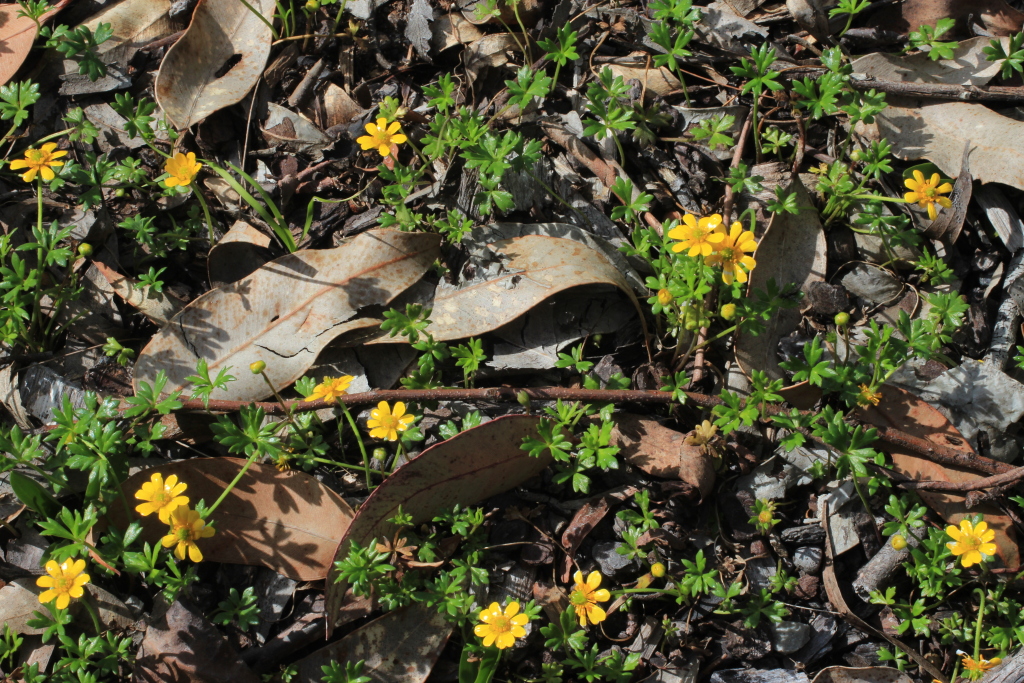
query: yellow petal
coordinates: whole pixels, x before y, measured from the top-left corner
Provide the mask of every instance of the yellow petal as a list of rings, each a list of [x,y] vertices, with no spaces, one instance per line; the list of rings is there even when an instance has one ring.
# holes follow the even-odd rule
[[[583,575],[581,571],[576,571],[573,577],[574,582],[579,586],[583,584]]]
[[[65,609],[69,606],[70,600],[70,596],[66,593],[59,593],[56,600],[56,605],[57,609]]]
[[[72,573],[77,575],[84,571],[86,564],[85,560],[79,559],[72,564],[71,569]]]
[[[945,197],[938,197],[935,201],[944,208],[952,208],[952,203],[950,199]]]
[[[404,403],[400,401],[396,402],[395,406],[391,414],[395,417],[400,417],[406,413],[406,407]]]
[[[972,550],[963,554],[961,558],[962,566],[966,568],[972,566],[981,562],[981,554],[976,550]]]
[[[937,211],[934,203],[928,203],[927,210],[928,216],[930,220],[935,220],[937,216]]]
[[[681,240],[686,239],[686,230],[681,226],[677,226],[669,230],[667,234],[670,239]],[[13,162],[12,167],[13,169]]]
[[[609,600],[611,596],[609,591],[606,589],[600,589],[593,592],[592,599],[598,602],[605,602]]]
[[[513,625],[523,626],[529,622],[529,617],[524,613],[520,613],[511,618],[510,621]]]
[[[383,117],[378,117],[376,120],[376,126],[379,131],[385,131],[387,127],[387,119]]]
[[[497,634],[492,631],[489,631],[484,638],[483,643],[484,647],[488,647],[492,645],[497,637]]]
[[[50,575],[54,575],[58,573],[60,569],[60,565],[55,561],[51,559],[45,563],[45,569]]]
[[[688,213],[684,215],[682,220],[684,224],[693,228],[698,227],[698,222],[696,217]]]
[[[588,589],[595,590],[600,586],[602,578],[600,572],[594,571],[588,575],[586,583]]]
[[[520,625],[513,625],[510,630],[511,635],[517,638],[521,638],[526,636],[526,632],[524,628]]]
[[[984,554],[990,556],[994,557],[997,553],[997,548],[996,544],[992,543],[982,543],[979,547],[979,551]]]
[[[519,611],[520,607],[519,603],[515,601],[511,601],[505,609],[504,614],[505,617],[512,617],[516,615]]]
[[[606,612],[600,607],[596,605],[588,605],[588,616],[591,623],[596,624],[605,620],[607,616]]]
[[[54,583],[54,578],[49,576],[39,576],[36,581],[36,585],[40,587],[49,588],[53,587]]]
[[[725,235],[720,232],[713,232],[704,237],[705,241],[715,244],[719,243],[725,240]]]
[[[192,562],[197,563],[201,562],[203,560],[203,556],[198,546],[194,543],[188,544],[189,558]]]
[[[53,589],[42,592],[39,596],[39,603],[44,604],[51,602],[57,597],[58,593]]]
[[[936,192],[941,193],[950,193],[953,189],[953,185],[948,182],[943,184],[936,188]]]
[[[378,151],[381,156],[387,158],[390,154],[390,149],[389,145],[383,143],[378,147]]]
[[[400,128],[400,123],[397,121],[393,121],[387,128],[387,133],[392,135],[398,132]]]
[[[81,586],[76,586],[72,585],[68,590],[68,595],[73,598],[81,598],[84,594],[84,588]]]
[[[486,624],[477,624],[474,628],[474,634],[479,637],[485,637],[490,631],[490,627]]]
[[[54,171],[48,166],[42,166],[39,170],[43,180],[48,182],[54,179],[55,175]]]
[[[391,141],[396,144],[402,144],[408,141],[408,137],[404,134],[400,133],[395,135],[391,138]]]
[[[505,649],[513,646],[515,642],[515,638],[511,632],[505,632],[498,635],[496,644],[499,649]]]
[[[9,167],[13,170],[16,170],[28,167],[28,162],[24,159],[18,159],[11,162]]]
[[[919,184],[917,181],[911,178],[907,178],[904,182],[906,188],[917,191]]]
[[[166,548],[170,548],[176,541],[176,536],[173,534],[168,534],[161,538],[161,545]]]
[[[918,183],[921,184],[925,182],[924,174],[919,170],[913,170],[912,174]]]

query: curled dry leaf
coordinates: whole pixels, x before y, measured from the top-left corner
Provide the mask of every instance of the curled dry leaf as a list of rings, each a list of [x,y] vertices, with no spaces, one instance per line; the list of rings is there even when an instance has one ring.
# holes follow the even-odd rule
[[[193,683],[213,683],[224,681],[235,683],[259,683],[260,677],[243,664],[225,636],[204,617],[202,610],[188,602],[180,599],[170,605],[166,612],[151,619],[138,652],[132,680],[141,683],[164,683],[168,681],[177,681]]]
[[[801,212],[795,215],[786,212],[774,214],[769,225],[754,254],[757,265],[750,274],[748,290],[767,289],[768,281],[773,279],[778,287],[793,283],[806,293],[809,283],[823,280],[826,269],[826,240],[817,212],[802,181],[795,179],[786,191],[796,193],[796,203]],[[772,379],[783,379],[785,375],[779,364],[777,349],[780,340],[796,329],[801,317],[799,308],[776,309],[759,335],[738,334],[736,344],[736,359],[745,374],[749,376],[755,370],[763,371]]]
[[[612,444],[622,449],[621,454],[631,464],[654,476],[683,481],[698,490],[702,501],[712,491],[715,479],[712,457],[704,448],[685,443],[686,435],[662,425],[657,421],[630,414],[617,414],[611,440]]]
[[[1000,73],[1001,63],[997,61],[988,61],[983,51],[991,42],[991,38],[979,37],[961,42],[954,50],[952,59],[934,61],[925,53],[902,55],[875,53],[854,60],[851,64],[854,73],[861,73],[871,78],[899,82],[936,83],[983,86]],[[1009,39],[1002,39],[1004,50],[1009,49]]]
[[[520,447],[525,437],[535,436],[540,418],[526,415],[510,415],[493,420],[426,449],[417,457],[397,470],[380,485],[361,506],[337,548],[334,560],[345,559],[352,541],[364,546],[373,540],[387,538],[395,529],[387,520],[401,507],[418,524],[428,521],[441,512],[451,510],[454,505],[470,506],[515,487],[543,471],[550,461],[550,453],[535,459]],[[327,582],[327,614],[329,630],[333,627],[347,589],[347,583],[337,581],[337,573],[333,568]]]
[[[325,577],[339,537],[344,533],[354,513],[345,501],[310,475],[296,471],[280,472],[271,466],[253,464],[213,514],[217,534],[198,543],[205,560],[267,567],[287,577],[301,581],[319,580]],[[158,471],[165,478],[174,474],[189,486],[185,492],[193,506],[201,499],[211,506],[240,471],[246,460],[236,458],[219,457],[187,460],[140,471],[128,478],[121,486],[128,500],[133,501],[135,492]],[[123,506],[111,506],[110,523],[124,529],[129,521],[139,521],[143,527],[142,540],[157,544],[168,528],[153,515],[142,517],[133,510],[131,520],[127,519]]]
[[[665,67],[634,67],[615,64],[610,64],[608,67],[615,76],[621,76],[625,81],[636,80],[640,82],[644,89],[662,97],[674,92],[681,90],[681,83],[671,71]]]
[[[415,603],[410,606],[393,611],[363,626],[339,641],[324,647],[296,662],[297,676],[294,680],[300,683],[318,683],[323,680],[323,666],[336,662],[343,664],[364,661],[362,675],[368,676],[374,681],[386,681],[390,683],[421,683],[426,680],[449,638],[453,627],[443,617],[436,608],[422,603]]]
[[[639,311],[640,307],[623,274],[605,254],[575,240],[541,235],[525,235],[515,238],[496,241],[486,245],[493,253],[494,261],[501,264],[494,275],[484,275],[455,287],[440,285],[435,293],[429,331],[440,341],[477,336],[493,330],[517,318],[542,301],[562,291],[583,285],[605,284],[616,287],[626,294]]]
[[[921,25],[935,26],[939,19],[952,18],[957,22],[952,33],[942,39],[949,40],[968,35],[967,26],[968,17],[975,22],[980,21],[988,32],[996,36],[1008,36],[1021,30],[1024,25],[1024,14],[1011,7],[1005,0],[975,0],[971,2],[964,2],[960,0],[908,0],[904,2],[886,7],[871,17],[871,24],[902,33],[917,30]]]
[[[176,30],[175,23],[168,17],[173,0],[122,0],[94,15],[83,24],[95,32],[102,22],[110,25],[111,37],[97,48],[98,53],[104,56],[104,61],[108,63],[117,63],[125,67],[136,51],[151,41],[171,34]]]
[[[187,128],[215,112],[242,100],[257,82],[269,56],[273,35],[264,18],[272,21],[275,7],[273,0],[253,0],[248,4],[263,14],[262,18],[236,0],[199,0],[188,28],[182,36],[168,51],[161,64],[154,86],[156,99],[173,125],[179,129]]]
[[[946,447],[973,454],[970,444],[940,412],[914,394],[899,388],[884,385],[879,388],[883,396],[878,406],[857,409],[857,417],[870,425],[898,428],[914,436],[925,439]],[[946,492],[917,491],[922,500],[950,524],[958,524],[960,520],[980,512],[996,534],[995,541],[1002,564],[1014,572],[1020,565],[1020,555],[1012,520],[993,505],[987,504],[967,509],[964,495]],[[914,480],[943,481],[958,483],[973,481],[984,477],[975,473],[938,464],[887,443],[878,445],[892,456],[895,471]]]
[[[13,78],[31,50],[38,32],[37,23],[28,17],[18,16],[22,6],[15,4],[0,6],[0,85],[5,84]],[[40,24],[45,23],[72,0],[61,0],[40,18]]]
[[[165,324],[182,309],[183,304],[165,292],[158,292],[147,286],[140,285],[136,279],[120,274],[114,269],[100,261],[94,260],[93,265],[108,283],[113,291],[130,305],[137,309],[153,322],[159,324]]]
[[[284,388],[302,376],[325,345],[344,331],[373,326],[380,322],[372,319],[352,319],[361,307],[387,304],[421,277],[439,255],[438,235],[372,229],[333,249],[301,251],[278,258],[242,280],[214,290],[193,301],[167,324],[141,352],[135,371],[136,390],[141,381],[152,382],[161,369],[170,377],[165,392],[182,389],[200,357],[206,360],[212,377],[222,368],[231,367],[236,380],[211,396],[216,399],[258,400],[271,394],[263,378],[248,371],[250,363],[261,360],[266,363],[266,374],[277,388]]]

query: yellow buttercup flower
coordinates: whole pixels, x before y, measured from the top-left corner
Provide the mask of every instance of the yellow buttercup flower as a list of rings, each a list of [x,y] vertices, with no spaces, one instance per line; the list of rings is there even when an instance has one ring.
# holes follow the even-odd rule
[[[55,600],[57,609],[67,609],[71,598],[81,598],[84,593],[84,585],[90,581],[90,575],[83,573],[86,565],[83,559],[73,560],[69,559],[59,564],[53,560],[46,562],[45,569],[48,575],[39,577],[36,582],[37,586],[49,589],[39,595],[40,604],[46,604]]]
[[[880,403],[882,396],[881,392],[872,392],[870,387],[865,384],[860,384],[857,399],[858,404],[865,407],[869,405],[876,406]]]
[[[753,269],[756,265],[756,261],[743,252],[754,252],[757,246],[752,232],[744,231],[740,222],[733,222],[729,232],[716,246],[715,250],[707,260],[709,264],[722,266],[723,271],[722,276],[723,282],[727,285],[731,285],[734,279],[741,283],[746,283],[748,279],[747,272]]]
[[[662,306],[666,306],[670,304],[673,298],[671,292],[667,289],[660,289],[657,293],[657,300]]]
[[[946,532],[954,541],[946,544],[954,556],[959,556],[963,567],[968,567],[980,563],[986,559],[984,556],[992,557],[997,553],[997,545],[992,542],[996,536],[994,530],[988,528],[987,522],[981,521],[975,526],[968,520],[961,520],[959,527],[951,525],[947,527]]]
[[[407,141],[407,136],[401,132],[400,122],[395,121],[388,125],[386,118],[380,117],[373,123],[366,123],[365,128],[368,135],[359,137],[356,141],[363,150],[376,149],[382,157],[388,157],[391,153],[391,144],[401,144]]]
[[[63,166],[65,162],[56,160],[66,155],[67,151],[56,151],[57,143],[44,143],[40,149],[27,149],[23,158],[12,161],[9,167],[13,170],[28,169],[22,176],[23,181],[32,182],[38,173],[44,181],[54,180],[55,175],[53,168]]]
[[[980,657],[976,660],[965,653],[962,658],[965,674],[972,680],[976,680],[984,675],[985,672],[997,666],[1001,663],[1001,658],[997,657],[989,660]]]
[[[190,184],[202,167],[201,163],[197,162],[195,153],[189,152],[187,155],[179,152],[165,162],[165,170],[170,176],[163,181],[166,187],[185,186]]]
[[[367,425],[370,430],[370,437],[394,441],[398,440],[398,433],[403,432],[412,424],[415,419],[413,415],[406,414],[406,408],[404,402],[396,402],[393,411],[386,401],[381,401],[376,409],[371,410],[371,418],[367,421]]]
[[[151,475],[150,482],[144,482],[141,487],[134,495],[136,499],[146,501],[136,507],[136,511],[144,517],[155,512],[162,523],[169,523],[170,514],[177,508],[188,504],[189,497],[181,495],[187,488],[187,483],[179,483],[176,475],[169,475],[165,481],[162,474],[158,472]]]
[[[180,560],[184,560],[187,550],[189,559],[193,562],[202,562],[203,556],[196,543],[198,539],[211,537],[216,533],[214,529],[206,527],[205,521],[201,519],[198,512],[191,510],[186,506],[179,506],[171,514],[169,522],[170,526],[169,533],[161,539],[161,543],[166,549],[175,546],[174,555]]]
[[[952,191],[953,187],[949,182],[940,184],[941,179],[939,173],[934,173],[927,181],[921,171],[916,170],[912,172],[914,177],[905,180],[905,186],[911,191],[904,194],[904,199],[909,203],[917,203],[920,208],[927,210],[930,221],[936,219],[938,212],[936,204],[943,208],[950,208],[952,204],[949,198],[941,196]]]
[[[477,616],[480,622],[474,628],[475,635],[483,639],[483,645],[488,648],[493,644],[499,649],[505,649],[513,646],[516,638],[525,637],[526,633],[524,626],[528,623],[529,619],[528,615],[519,612],[520,606],[518,602],[512,600],[503,611],[497,602],[492,603]]]
[[[690,257],[701,255],[706,257],[711,255],[721,242],[725,239],[725,235],[718,229],[722,224],[722,217],[718,214],[698,219],[690,214],[685,214],[683,218],[683,224],[675,227],[668,232],[668,238],[682,241],[672,246],[672,250],[677,253],[687,250]]]
[[[610,598],[610,592],[606,589],[599,589],[602,579],[601,574],[595,571],[591,572],[584,581],[582,572],[578,571],[573,575],[575,585],[569,596],[569,603],[573,607],[581,625],[585,627],[587,623],[596,624],[605,620],[607,615],[604,609],[597,605],[598,602],[607,602]]]
[[[304,401],[309,402],[321,399],[328,403],[336,402],[337,398],[346,394],[349,386],[354,379],[352,376],[345,375],[337,378],[325,378]]]

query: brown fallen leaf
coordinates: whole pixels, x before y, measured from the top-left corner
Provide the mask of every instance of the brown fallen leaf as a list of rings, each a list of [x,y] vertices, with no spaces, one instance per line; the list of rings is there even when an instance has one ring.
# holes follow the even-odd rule
[[[960,170],[954,185],[953,191],[949,196],[953,206],[949,209],[944,209],[927,227],[922,233],[929,239],[934,240],[942,239],[948,235],[949,244],[955,243],[961,232],[973,190],[973,179],[969,167],[970,140],[964,146]]]
[[[83,24],[95,32],[101,22],[110,25],[111,37],[97,48],[97,52],[103,56],[105,62],[126,66],[136,51],[151,41],[172,34],[176,29],[175,22],[168,16],[173,0],[122,0],[111,5],[102,11],[92,16]]]
[[[748,291],[759,289],[766,290],[770,279],[780,288],[790,283],[796,284],[805,294],[810,283],[824,281],[827,248],[824,232],[812,200],[802,181],[796,178],[785,191],[796,193],[796,203],[800,212],[796,215],[784,212],[774,214],[753,255],[758,265],[750,273]],[[765,372],[771,380],[786,378],[780,365],[777,352],[779,340],[794,331],[802,318],[798,308],[781,308],[774,311],[759,335],[738,334],[735,349],[737,363],[748,377],[755,370]]]
[[[542,301],[562,291],[578,286],[602,284],[614,286],[624,292],[640,312],[640,305],[622,273],[605,254],[576,240],[542,235],[525,235],[515,238],[496,241],[487,245],[502,266],[496,275],[462,284],[456,287],[440,285],[435,293],[429,331],[439,342],[480,335],[493,330],[521,316]]]
[[[604,518],[610,510],[612,501],[622,502],[635,494],[637,490],[633,487],[627,487],[603,494],[585,503],[576,513],[563,534],[561,540],[565,555],[561,580],[568,583],[572,571],[575,554],[582,542],[589,534]]]
[[[620,76],[626,81],[633,79],[639,81],[644,88],[654,94],[663,97],[674,92],[681,91],[681,83],[671,71],[664,67],[650,67],[652,68],[626,66],[617,64],[610,64],[608,67],[615,76]]]
[[[336,549],[334,560],[344,559],[352,541],[364,546],[373,540],[387,538],[393,533],[393,525],[386,521],[394,515],[399,506],[418,524],[428,521],[441,512],[451,510],[456,503],[464,506],[473,505],[517,486],[543,471],[550,461],[550,453],[535,459],[520,448],[523,438],[536,435],[539,416],[509,415],[488,422],[426,449],[417,457],[397,470],[380,485],[360,507]],[[327,581],[327,616],[329,633],[333,629],[347,586],[332,569]]]
[[[98,260],[93,260],[92,264],[109,284],[112,291],[122,298],[127,303],[138,310],[153,322],[159,324],[165,324],[183,308],[183,303],[179,301],[165,292],[158,292],[147,286],[140,285],[138,281],[133,278],[120,274],[113,268]]]
[[[967,453],[974,453],[969,443],[941,413],[923,400],[903,389],[884,385],[880,388],[882,398],[878,406],[857,409],[858,418],[871,425],[897,428],[914,436]],[[959,521],[979,512],[984,514],[985,520],[996,533],[995,541],[999,557],[1006,568],[1015,572],[1020,565],[1020,555],[1012,520],[993,505],[980,505],[968,510],[965,504],[965,496],[961,494],[918,490],[922,500],[950,524],[957,525]],[[914,480],[943,481],[959,483],[981,479],[983,475],[938,464],[887,443],[879,446],[893,457],[893,470]]]
[[[656,420],[629,414],[617,414],[610,442],[621,449],[621,455],[631,464],[654,476],[684,481],[698,491],[702,501],[711,493],[715,480],[712,457],[705,449],[685,443],[686,435],[662,425]]]
[[[38,32],[37,23],[30,18],[18,15],[23,10],[18,4],[0,5],[0,85],[5,84],[13,78],[33,47]],[[39,25],[44,24],[72,0],[60,0],[39,19]]]
[[[153,618],[149,624],[138,652],[132,680],[138,683],[164,683],[171,681],[182,683],[259,683],[261,679],[241,662],[225,636],[203,616],[202,610],[179,598],[163,615]]]
[[[253,464],[213,514],[217,534],[198,543],[205,560],[268,567],[287,577],[301,581],[313,581],[325,578],[339,539],[345,532],[354,514],[350,506],[335,493],[311,476],[297,471],[280,472],[271,466]],[[121,485],[129,501],[135,502],[134,493],[157,471],[165,477],[173,474],[188,485],[186,492],[192,506],[202,499],[210,506],[239,472],[245,461],[239,458],[218,457],[185,460],[137,472]],[[124,529],[129,521],[139,521],[143,527],[142,540],[157,544],[169,528],[153,515],[142,517],[133,509],[131,519],[127,518],[123,506],[112,506],[109,516],[111,524]]]
[[[169,377],[165,392],[184,388],[200,357],[206,360],[213,375],[222,368],[231,367],[236,380],[211,396],[216,399],[258,400],[271,394],[263,377],[249,372],[250,363],[261,360],[266,363],[266,374],[278,389],[289,386],[309,368],[325,345],[343,332],[377,325],[379,321],[354,317],[361,307],[386,304],[417,281],[439,255],[439,236],[390,230],[370,230],[333,249],[299,251],[271,261],[243,280],[215,289],[195,300],[163,327],[143,350],[136,365],[134,381],[137,390],[140,381],[153,382],[158,372],[165,371]]]
[[[917,30],[922,25],[935,26],[939,19],[952,18],[956,20],[956,24],[951,32],[945,35],[942,40],[951,40],[967,35],[967,19],[972,16],[974,21],[981,20],[986,30],[996,36],[1008,36],[1021,30],[1024,25],[1024,14],[1014,9],[1004,0],[975,0],[971,2],[964,2],[960,0],[907,0],[904,2],[886,7],[871,17],[870,25],[882,27],[888,30],[904,33]]]
[[[294,680],[303,683],[318,683],[323,680],[322,666],[335,662],[342,664],[364,661],[363,675],[377,681],[391,683],[421,683],[426,680],[432,670],[452,631],[452,625],[446,621],[436,608],[419,602],[386,614],[354,631],[338,642],[328,645],[296,662],[297,676]]]
[[[187,30],[167,52],[158,71],[154,87],[156,99],[170,122],[178,129],[188,128],[215,112],[242,100],[257,82],[269,56],[273,35],[267,20],[273,20],[275,4],[272,0],[253,0],[247,4],[261,12],[262,18],[236,0],[199,0]]]
[[[871,78],[899,82],[934,83],[980,86],[986,84],[1000,73],[1001,65],[1000,61],[988,61],[984,52],[991,42],[991,38],[979,37],[961,42],[954,50],[952,59],[932,60],[928,54],[920,53],[905,55],[874,53],[854,60],[850,65],[854,73],[861,73]],[[1005,37],[1002,41],[1004,50],[1009,49],[1009,39]]]

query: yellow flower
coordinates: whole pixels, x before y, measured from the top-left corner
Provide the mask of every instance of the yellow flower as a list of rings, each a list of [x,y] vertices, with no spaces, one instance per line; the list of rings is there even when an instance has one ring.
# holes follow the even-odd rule
[[[63,161],[56,160],[66,155],[67,151],[56,151],[57,143],[45,143],[40,149],[26,149],[24,159],[18,159],[11,162],[10,166],[11,170],[28,169],[22,176],[23,181],[28,182],[33,181],[38,173],[44,181],[54,180],[55,174],[52,168],[65,165]]]
[[[660,289],[657,293],[657,300],[662,306],[666,306],[670,304],[673,298],[671,292],[667,289]]]
[[[187,549],[189,559],[193,562],[200,562],[204,558],[196,543],[198,539],[211,537],[216,533],[214,529],[206,527],[204,520],[200,519],[199,513],[184,506],[179,506],[171,515],[169,522],[170,526],[169,533],[161,539],[161,543],[166,549],[176,545],[174,555],[180,560],[184,560]]]
[[[877,406],[880,402],[882,398],[881,392],[872,392],[870,387],[865,384],[860,384],[859,387],[860,391],[857,397],[857,403],[862,406],[866,406],[870,405]]]
[[[587,623],[596,624],[605,620],[608,614],[596,602],[606,602],[611,598],[608,589],[599,589],[602,579],[601,574],[595,571],[590,573],[584,582],[582,572],[577,571],[574,576],[575,586],[569,596],[569,601],[575,611],[581,626],[585,627]]]
[[[56,599],[56,608],[62,610],[67,608],[71,598],[81,598],[84,593],[84,585],[90,581],[90,576],[83,573],[86,565],[83,559],[73,560],[69,559],[60,564],[53,560],[48,561],[44,567],[48,575],[39,577],[36,582],[37,586],[49,589],[39,595],[40,604],[46,604]]]
[[[365,128],[368,135],[359,137],[356,141],[363,150],[376,149],[382,157],[388,157],[391,152],[391,144],[401,144],[407,141],[407,136],[401,132],[400,123],[396,121],[388,125],[386,118],[380,117],[373,123],[366,123]]]
[[[336,401],[338,397],[345,395],[349,386],[354,379],[352,376],[345,375],[337,378],[325,378],[304,401],[309,402],[321,399],[328,403],[332,403]]]
[[[891,536],[890,543],[892,548],[898,551],[906,548],[907,544],[906,538],[903,535],[898,534]]]
[[[964,653],[962,660],[965,672],[973,681],[981,677],[987,671],[997,666],[1001,663],[1001,658],[997,657],[989,660],[980,657],[977,661]]]
[[[492,603],[477,616],[481,623],[474,626],[474,634],[483,639],[483,645],[488,648],[493,644],[499,649],[505,649],[514,645],[515,639],[525,637],[526,633],[524,626],[528,623],[529,617],[524,613],[519,613],[520,606],[518,602],[512,600],[503,611],[497,602]]]
[[[967,567],[980,563],[986,559],[982,556],[995,556],[998,547],[992,542],[996,536],[994,530],[989,529],[987,523],[981,520],[975,527],[969,520],[961,520],[959,528],[951,525],[947,527],[946,532],[954,541],[946,544],[953,554],[960,557],[962,566]]]
[[[683,218],[683,225],[676,226],[667,233],[669,238],[682,241],[672,246],[672,250],[677,253],[689,249],[688,256],[693,257],[698,255],[709,256],[726,237],[718,228],[722,225],[722,217],[718,214],[698,219],[690,214],[685,214]]]
[[[161,523],[169,523],[170,514],[180,506],[186,506],[189,502],[189,497],[181,495],[187,489],[187,484],[179,483],[176,475],[169,475],[165,481],[160,472],[153,473],[149,482],[144,482],[135,494],[136,499],[146,501],[136,507],[136,511],[144,517],[156,512]]]
[[[756,265],[756,261],[743,252],[754,252],[757,246],[752,232],[743,230],[741,222],[733,222],[729,234],[716,246],[716,250],[708,259],[708,264],[719,265],[723,268],[722,278],[725,285],[731,285],[734,279],[742,284],[748,281],[747,271],[752,270]]]
[[[773,514],[772,510],[768,509],[763,509],[757,516],[758,522],[763,525],[769,525],[773,520]]]
[[[724,320],[731,321],[735,317],[736,311],[736,304],[732,303],[729,303],[722,306],[720,314]]]
[[[263,372],[266,368],[266,363],[262,360],[251,362],[249,368],[252,374],[259,374]]]
[[[652,563],[650,571],[651,575],[656,578],[660,578],[664,576],[666,572],[666,568],[664,564],[660,562],[657,562],[653,564]]]
[[[405,404],[401,402],[396,402],[393,412],[386,401],[381,401],[376,409],[371,410],[371,418],[367,421],[367,425],[370,429],[370,437],[394,441],[398,439],[398,433],[406,430],[415,420],[415,416],[405,414]]]
[[[921,171],[917,170],[913,171],[913,177],[905,180],[905,186],[911,191],[904,194],[904,199],[909,203],[917,203],[920,208],[926,208],[930,220],[935,220],[938,212],[935,206],[937,204],[944,208],[950,208],[952,204],[950,198],[939,196],[953,191],[953,186],[949,183],[939,184],[941,179],[939,174],[935,173],[926,181]]]
[[[283,452],[274,458],[274,467],[280,472],[285,472],[291,470],[290,461],[292,457],[288,454]]]
[[[164,169],[170,176],[163,181],[166,187],[184,186],[189,185],[198,173],[202,167],[201,163],[197,162],[195,153],[189,152],[187,155],[179,152],[173,157],[166,160]]]

